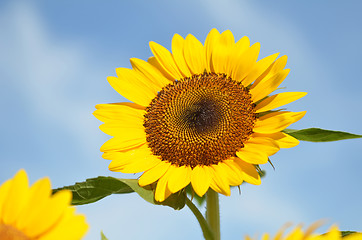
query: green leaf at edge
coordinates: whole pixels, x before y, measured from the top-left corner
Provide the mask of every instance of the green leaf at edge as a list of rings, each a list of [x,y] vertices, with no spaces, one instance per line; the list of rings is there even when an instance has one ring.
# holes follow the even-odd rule
[[[101,240],[108,240],[108,238],[103,234],[105,233],[101,232]]]
[[[325,142],[342,140],[347,139],[362,138],[362,135],[358,135],[345,132],[338,131],[328,130],[317,128],[310,128],[306,129],[299,130],[291,129],[286,129],[282,131],[298,139],[303,141],[320,142]]]
[[[358,236],[362,236],[362,233],[354,231],[340,231],[342,238],[346,237],[352,234],[352,235],[354,234],[358,234]],[[328,234],[328,232],[321,234],[321,236],[324,236]]]
[[[52,193],[65,189],[71,190],[73,194],[72,205],[80,205],[92,203],[98,201],[103,198],[112,194],[119,193],[130,193],[135,191],[131,187],[115,178],[110,177],[98,176],[100,177],[88,179],[84,182],[78,182],[70,186],[66,186],[62,188],[54,189]]]
[[[341,231],[342,237],[345,237],[351,234],[358,233],[355,231]]]
[[[154,200],[154,190],[151,186],[139,187],[137,179],[121,179],[110,177],[98,176],[100,177],[88,179],[84,182],[80,182],[70,186],[66,186],[62,188],[54,189],[52,193],[65,189],[71,190],[73,194],[72,205],[80,205],[92,203],[97,201],[112,194],[122,194],[135,192],[141,197],[145,200],[153,204],[158,205],[163,205],[171,207],[177,210],[182,209],[185,205],[185,194],[183,190],[173,194],[167,198],[164,202],[158,202]]]

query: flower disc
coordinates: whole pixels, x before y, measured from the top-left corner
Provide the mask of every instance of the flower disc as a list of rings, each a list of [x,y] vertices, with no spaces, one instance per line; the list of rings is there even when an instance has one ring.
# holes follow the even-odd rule
[[[189,166],[193,168],[196,166],[209,166],[235,156],[235,153],[243,147],[243,143],[248,139],[251,134],[256,118],[254,107],[251,96],[246,88],[239,82],[235,81],[223,74],[207,73],[194,75],[190,78],[185,78],[165,86],[152,101],[150,105],[146,110],[144,125],[147,136],[147,142],[153,154],[161,157],[162,160],[178,166]]]

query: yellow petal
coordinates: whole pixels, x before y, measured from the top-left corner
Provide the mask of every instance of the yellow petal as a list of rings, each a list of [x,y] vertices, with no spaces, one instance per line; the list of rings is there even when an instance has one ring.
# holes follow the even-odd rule
[[[38,230],[51,228],[51,231],[47,232],[53,234],[54,229],[60,227],[63,231],[67,229],[62,228],[61,223],[62,219],[70,207],[69,208],[72,197],[72,193],[68,190],[62,190],[53,195],[44,205],[43,209],[39,217],[40,220],[39,225],[42,226],[38,229],[38,222],[34,221],[30,222],[23,231],[30,233],[35,236],[41,233],[42,235],[40,239],[46,239],[47,234]],[[66,233],[70,235],[69,232]],[[51,211],[48,210],[51,209]]]
[[[279,53],[278,53],[271,55],[262,59],[255,63],[252,70],[251,70],[242,82],[244,86],[249,86],[249,84],[250,84],[259,77],[260,77],[262,73],[266,71],[275,60],[278,57]]]
[[[175,79],[182,79],[183,77],[178,68],[170,52],[165,48],[159,44],[156,43],[151,41],[149,44],[152,51],[158,62],[166,72],[170,75]]]
[[[179,167],[172,165],[171,164],[170,168],[174,168],[174,170],[172,174],[170,176],[168,182],[168,189],[173,193],[177,192],[185,187],[190,183],[191,179],[191,169],[190,167],[182,166]]]
[[[64,239],[71,240],[78,240],[82,238],[87,231],[88,230],[88,226],[86,222],[85,217],[82,215],[76,215],[75,213],[75,209],[73,208],[67,208],[61,218],[58,222],[52,229],[53,230],[49,231],[44,235],[39,238],[39,240],[60,240]]]
[[[301,229],[300,227],[299,227],[295,229],[284,239],[288,240],[292,240],[296,239],[300,240],[299,239],[303,240],[304,238],[304,233]]]
[[[27,236],[31,237],[35,237],[40,234],[46,231],[53,223],[44,218],[43,213],[50,210],[45,208],[48,204],[51,194],[51,184],[49,178],[44,178],[39,180],[31,186],[30,190],[29,199],[26,205],[19,216],[16,222],[16,228],[23,231]],[[36,226],[33,224],[36,223]]]
[[[229,70],[228,72],[228,68],[229,62],[233,59],[230,59],[230,55],[232,50],[233,50],[233,45],[235,44],[233,35],[232,34],[230,30],[225,30],[220,36],[219,40],[217,44],[215,44],[212,54],[212,58],[213,68],[215,73],[225,73],[229,76],[231,75]]]
[[[253,131],[257,133],[271,134],[272,133],[278,132],[286,128],[293,123],[299,120],[304,116],[306,112],[305,111],[301,112],[294,112],[280,111],[282,112],[277,112],[271,113],[259,118],[256,122]]]
[[[141,120],[137,118],[125,118],[121,120],[123,121],[118,120],[118,121],[107,122],[103,124],[99,127],[103,132],[111,136],[114,136],[119,137],[125,139],[134,139],[145,138],[146,136],[145,130],[143,126],[143,120]]]
[[[23,231],[27,236],[35,238],[40,235],[43,236],[45,232],[53,231],[54,227],[58,225],[62,217],[69,207],[70,201],[72,194],[68,191],[64,196],[63,201],[60,206],[59,204],[54,204],[55,202],[48,198],[47,200],[42,203],[37,203],[38,205],[33,211],[34,214],[32,219],[26,219],[28,220]],[[56,211],[52,209],[57,208]],[[32,216],[29,214],[29,218]],[[63,231],[67,231],[64,228]],[[48,210],[51,209],[51,211]],[[50,188],[49,191],[50,193]]]
[[[97,109],[108,110],[116,109],[120,107],[120,104],[123,107],[127,107],[139,110],[145,110],[145,107],[137,104],[136,103],[128,102],[120,102],[116,103],[112,103],[102,104],[98,104],[94,107]]]
[[[128,119],[132,119],[137,118],[137,120],[143,122],[145,111],[134,108],[127,105],[119,104],[116,105],[112,104],[102,104],[103,106],[106,105],[110,105],[113,107],[103,107],[98,105],[95,107],[99,106],[97,110],[93,112],[93,115],[98,119],[103,122],[107,122],[116,120],[119,121],[126,121],[126,123]]]
[[[185,41],[180,35],[176,34],[173,36],[172,43],[172,53],[174,60],[176,63],[179,69],[184,77],[191,77],[192,75],[188,66],[187,65],[184,55],[184,51]]]
[[[210,185],[214,190],[227,196],[230,196],[230,188],[229,183],[227,179],[227,174],[223,168],[217,165],[211,165],[210,171],[212,168],[213,172],[213,177]]]
[[[106,159],[116,161],[114,162],[119,162],[120,165],[128,164],[128,162],[140,161],[144,160],[144,156],[152,155],[151,151],[146,144],[145,144],[140,147],[127,151],[122,152],[114,151],[109,152],[105,152],[102,157]]]
[[[109,166],[109,170],[116,172],[129,173],[137,173],[147,171],[157,165],[160,161],[159,159],[154,156],[150,156],[147,162],[142,163],[138,161],[135,161],[126,165],[122,166],[117,166],[115,163],[112,167],[113,160]]]
[[[273,139],[278,145],[281,148],[289,148],[297,146],[299,144],[299,140],[289,135],[282,132],[275,132],[277,133],[268,134],[264,134],[254,133],[253,136],[260,137],[265,137]]]
[[[143,84],[133,76],[134,71],[127,69],[122,69],[124,70],[116,69],[120,72],[124,73],[120,78],[114,77],[108,77],[107,79],[111,86],[120,94],[124,97],[131,101],[143,106],[147,107],[150,103],[152,99],[156,96],[157,92],[151,88]]]
[[[104,143],[100,149],[101,152],[118,151],[127,151],[138,148],[145,144],[146,144],[146,135],[140,136],[138,138],[133,135],[121,135],[123,136],[118,136],[111,139]]]
[[[0,222],[4,221],[2,220],[3,216],[2,211],[4,210],[4,206],[3,205],[7,198],[8,192],[12,184],[12,179],[10,179],[6,181],[0,186]]]
[[[286,65],[287,61],[287,56],[285,55],[283,56],[282,56],[270,65],[265,72],[262,73],[255,81],[251,87],[252,88],[256,87],[259,83],[265,79],[269,79],[272,76],[284,69]]]
[[[290,71],[289,69],[285,69],[281,71],[272,76],[273,77],[263,79],[262,81],[253,88],[250,89],[250,94],[251,92],[253,102],[256,102],[265,97],[272,92],[277,89],[278,86],[282,83],[289,73]],[[253,86],[256,84],[252,85]]]
[[[112,161],[109,165],[109,169],[112,171],[117,171],[125,173],[136,173],[146,171],[155,166],[161,161],[158,157],[153,155],[151,151],[148,147],[144,145],[140,148],[125,152],[110,152],[103,155],[104,158],[112,160]]]
[[[170,81],[170,83],[174,81],[175,79],[175,77],[168,73],[163,67],[157,60],[155,57],[151,57],[149,58],[148,58],[147,62],[153,66],[159,70],[157,71],[161,71],[159,72]]]
[[[224,41],[228,47],[226,50],[227,51],[226,53],[227,55],[225,60],[224,71],[227,75],[227,76],[232,77],[232,73],[235,65],[240,63],[238,63],[234,62],[234,56],[237,55],[241,55],[244,51],[245,44],[244,42],[239,40],[235,45],[234,35],[228,30],[224,32],[221,35],[220,41],[222,42]],[[248,49],[246,48],[245,48],[246,51]]]
[[[239,68],[239,66],[241,63],[239,61],[244,55],[247,49],[248,50],[250,47],[250,41],[248,37],[246,36],[244,36],[232,46],[232,47],[229,58],[230,59],[228,68],[228,72],[229,72],[231,77],[235,80],[234,77],[237,77],[233,71],[237,68]]]
[[[244,36],[235,43],[235,50],[240,54],[241,54],[248,49],[249,49],[250,45],[250,41],[248,37],[246,36]]]
[[[274,154],[280,150],[279,146],[274,140],[270,138],[258,137],[254,137],[252,138],[244,144],[244,149],[256,152],[261,152],[265,153],[269,156],[273,155]]]
[[[149,81],[153,83],[149,85],[151,86],[149,87],[153,87],[156,92],[161,90],[161,88],[170,83],[170,81],[165,77],[162,74],[158,69],[149,63],[143,60],[135,58],[131,58],[130,61],[133,68],[133,69]]]
[[[264,164],[268,162],[268,157],[267,153],[263,152],[251,147],[247,147],[247,145],[244,145],[246,146],[239,151],[235,153],[239,158],[248,163],[255,164]]]
[[[258,185],[262,184],[261,183],[260,175],[258,173],[255,167],[251,164],[241,160],[242,159],[236,158],[234,158],[235,163],[239,166],[242,176],[243,180],[251,184]]]
[[[187,64],[189,68],[193,74],[199,74],[204,73],[204,72],[206,68],[206,61],[204,53],[205,53],[204,47],[200,41],[196,39],[193,35],[189,34],[186,38],[185,41],[184,52],[184,56]]]
[[[281,70],[285,68],[287,61],[288,57],[285,55],[283,55],[283,56],[279,58],[279,59],[275,61],[273,65],[268,74],[273,75]]]
[[[308,93],[305,92],[283,92],[285,93],[281,93],[268,97],[256,105],[255,109],[257,113],[266,111],[274,109],[299,99],[303,97]]]
[[[29,197],[29,193],[28,178],[26,172],[22,169],[17,172],[17,173],[14,177],[11,182],[11,186],[9,186],[8,193],[6,199],[4,200],[2,214],[3,222],[4,224],[13,225],[16,221],[21,212],[26,205]]]
[[[223,191],[217,184],[213,178],[210,183],[210,188],[214,190],[215,192],[222,193]],[[224,195],[226,195],[225,193]]]
[[[159,87],[155,83],[138,72],[127,68],[116,68],[116,73],[119,79],[112,79],[117,81],[113,83],[112,87],[115,86],[120,90],[115,89],[122,95],[131,101],[143,106],[147,107],[152,99],[156,96],[158,91],[159,91]],[[139,103],[140,101],[144,104]]]
[[[218,43],[219,42],[220,34],[216,29],[212,29],[209,33],[205,41],[205,45],[206,63],[206,68],[207,72],[215,72],[213,68],[212,57],[215,47]]]
[[[242,184],[243,180],[241,173],[239,169],[239,168],[234,161],[235,160],[226,160],[221,163],[221,165],[219,162],[220,167],[223,167],[225,170],[227,174],[228,180],[231,186],[238,186]]]
[[[201,197],[205,194],[209,187],[211,183],[211,179],[212,177],[209,171],[208,172],[208,167],[200,166],[196,166],[192,171],[191,179],[191,183],[193,188],[197,195],[198,195]]]
[[[269,234],[265,233],[265,235],[264,233],[261,240],[269,240],[270,237]],[[276,240],[278,239],[273,239]]]
[[[142,174],[142,175],[139,179],[139,185],[142,187],[150,184],[155,182],[164,175],[169,168],[170,167],[170,163],[164,161],[160,161],[157,165]]]
[[[234,45],[235,41],[234,37],[231,31],[229,30],[225,30],[227,31],[222,32],[220,36],[219,43],[226,46],[230,46],[230,47]]]
[[[170,177],[169,171],[167,171],[166,174],[165,174],[161,177],[157,183],[156,189],[155,192],[155,200],[159,202],[162,202],[171,195],[171,191],[170,191],[167,186],[169,175]]]
[[[231,75],[232,79],[236,80],[237,81],[242,81],[248,74],[253,68],[253,67],[256,63],[260,50],[260,43],[255,43],[249,48],[241,54],[235,53],[233,57],[232,62],[234,64],[231,70],[232,71]]]

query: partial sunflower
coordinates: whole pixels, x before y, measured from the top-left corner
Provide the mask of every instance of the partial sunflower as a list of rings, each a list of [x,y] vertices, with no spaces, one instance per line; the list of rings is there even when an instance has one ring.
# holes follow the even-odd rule
[[[14,177],[0,186],[0,240],[7,240],[79,240],[84,236],[88,228],[84,215],[75,214],[75,208],[70,206],[70,202],[73,194],[68,190],[63,190],[51,196],[51,189],[50,180],[47,178],[40,179],[29,188],[27,175],[24,170],[20,170]]]
[[[362,240],[362,233],[352,233],[348,235],[343,237],[343,235],[336,225],[331,226],[327,233],[323,234],[318,234],[314,232],[317,228],[321,226],[321,222],[316,222],[310,226],[307,230],[303,231],[301,225],[294,228],[291,232],[284,236],[285,227],[280,230],[274,237],[271,237],[270,234],[266,233],[262,235],[261,240]],[[245,240],[257,240],[260,238],[255,238],[247,236],[246,235]]]
[[[106,142],[101,148],[103,158],[111,160],[109,170],[127,173],[145,172],[139,179],[139,186],[145,186],[156,182],[155,199],[163,202],[169,195],[182,189],[191,183],[194,190],[199,196],[203,196],[210,187],[214,190],[225,195],[230,195],[230,186],[238,186],[244,181],[257,185],[261,183],[256,165],[268,163],[268,157],[274,154],[281,148],[295,147],[299,141],[281,131],[304,116],[306,112],[272,111],[274,109],[303,97],[307,93],[299,92],[287,92],[268,96],[276,89],[289,73],[289,69],[284,69],[288,58],[284,56],[277,59],[277,53],[257,61],[261,44],[257,43],[251,46],[248,38],[244,37],[235,43],[232,33],[228,30],[220,34],[215,28],[208,35],[204,45],[192,35],[188,35],[185,39],[176,34],[172,40],[172,53],[157,43],[150,41],[150,48],[154,55],[146,61],[134,58],[130,59],[133,69],[116,68],[117,77],[108,77],[109,84],[119,93],[132,102],[126,102],[97,105],[94,115],[105,123],[99,127],[104,132],[114,137]]]

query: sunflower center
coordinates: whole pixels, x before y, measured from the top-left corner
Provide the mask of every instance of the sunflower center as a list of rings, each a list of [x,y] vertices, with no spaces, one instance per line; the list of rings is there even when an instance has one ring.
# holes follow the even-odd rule
[[[215,102],[211,99],[202,99],[198,102],[197,102],[188,109],[186,109],[183,117],[182,120],[183,121],[187,123],[189,128],[191,129],[195,129],[196,131],[200,133],[205,132],[213,128],[218,122],[219,115],[217,111],[217,106]]]
[[[3,240],[30,240],[30,238],[28,237],[22,232],[12,226],[8,225],[0,224],[0,239]]]
[[[144,117],[144,124],[147,142],[153,154],[161,157],[162,160],[178,166],[188,166],[192,167],[216,164],[231,157],[244,146],[243,144],[253,132],[253,128],[256,120],[255,107],[248,90],[239,82],[235,81],[224,74],[204,73],[195,75],[174,82],[164,87],[152,101],[146,109],[146,113]]]

